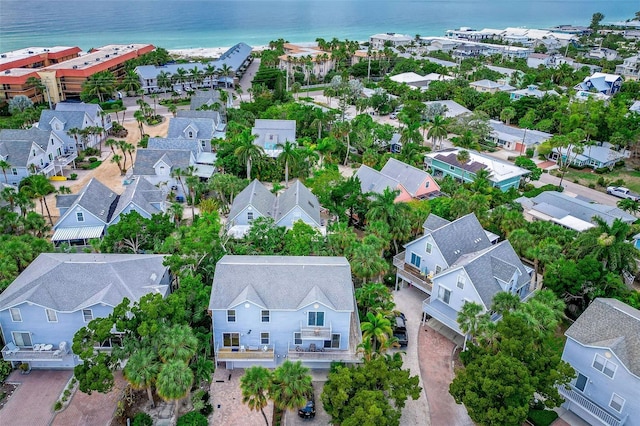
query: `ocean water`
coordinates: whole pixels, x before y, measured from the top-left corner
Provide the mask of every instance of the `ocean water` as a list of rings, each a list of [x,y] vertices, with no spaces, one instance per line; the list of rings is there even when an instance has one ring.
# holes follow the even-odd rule
[[[510,26],[540,28],[562,24],[588,25],[593,12],[602,12],[605,16],[604,23],[630,19],[640,7],[639,0],[274,0],[0,0],[0,52],[33,46],[76,45],[84,49],[112,43],[149,43],[169,49],[230,46],[241,41],[255,46],[266,44],[271,40],[282,38],[292,42],[312,41],[319,37],[358,40],[366,40],[370,35],[381,32],[393,32],[437,36],[443,35],[445,30],[465,26],[477,28],[502,28]]]

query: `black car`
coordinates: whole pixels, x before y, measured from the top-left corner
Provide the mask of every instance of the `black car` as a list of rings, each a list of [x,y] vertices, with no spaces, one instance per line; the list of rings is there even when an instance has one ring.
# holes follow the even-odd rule
[[[298,414],[301,418],[310,419],[315,417],[316,410],[315,409],[315,403],[314,396],[313,394],[309,396],[307,400],[306,405],[298,410]]]
[[[397,338],[397,343],[402,347],[406,347],[408,344],[408,340],[406,326],[406,318],[403,313],[399,313],[395,318],[395,323],[393,329],[393,337]]]

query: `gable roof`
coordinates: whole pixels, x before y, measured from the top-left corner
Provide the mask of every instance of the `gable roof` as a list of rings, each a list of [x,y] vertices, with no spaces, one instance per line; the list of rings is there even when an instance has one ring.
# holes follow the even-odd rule
[[[527,146],[531,145],[540,144],[551,138],[553,135],[548,133],[535,130],[517,128],[519,127],[509,126],[502,122],[497,120],[489,120],[489,125],[492,129],[492,135],[506,141],[511,141],[524,142]]]
[[[320,205],[316,196],[304,185],[300,181],[296,179],[289,188],[286,189],[283,193],[276,197],[276,207],[274,210],[274,218],[277,223],[281,219],[297,206],[298,206],[319,226],[321,225],[320,214]]]
[[[425,181],[429,178],[429,174],[425,171],[405,163],[394,158],[389,158],[389,159],[382,169],[381,173],[396,180],[414,197]]]
[[[296,310],[315,302],[321,303],[334,310],[351,312],[355,311],[354,292],[349,262],[343,257],[305,256],[244,256],[226,255],[216,265],[216,273],[214,277],[209,306],[210,310],[223,310],[230,309],[242,302],[244,297],[248,301],[272,310]]]
[[[106,224],[109,223],[112,217],[118,203],[119,195],[107,187],[94,177],[74,196],[59,196],[63,203],[60,207],[71,207],[78,205]],[[53,228],[57,228],[62,222],[63,218],[70,214],[71,208],[67,212],[56,224]]]
[[[181,150],[175,149],[137,149],[135,160],[132,171],[133,175],[140,176],[156,175],[155,166],[162,159],[173,171],[177,168],[184,170],[192,164],[191,159],[193,155],[191,151],[185,149]]]
[[[530,171],[501,160],[468,149],[470,159],[468,163],[461,165],[457,160],[457,155],[460,150],[459,148],[449,148],[433,153],[426,153],[425,158],[437,159],[446,163],[463,169],[469,172],[474,173],[481,169],[486,169],[490,172],[489,181],[498,183],[513,177],[527,175]]]
[[[0,150],[10,164],[17,167],[26,167],[31,153],[32,145],[34,143],[47,152],[47,148],[51,135],[51,131],[41,129],[33,127],[29,129],[0,129]]]
[[[270,141],[275,144],[279,143],[283,144],[287,141],[292,142],[296,141],[296,120],[283,120],[261,119],[256,119],[251,134],[259,136],[255,139],[254,144],[262,146],[264,148],[267,141],[267,136],[276,136],[276,140]]]
[[[130,203],[134,203],[137,207],[150,215],[163,212],[151,203],[157,204],[162,203],[165,199],[163,192],[145,179],[139,176],[135,176],[130,184],[125,187],[125,191],[119,198],[115,210],[110,219],[110,222],[117,217]]]
[[[425,229],[425,233],[427,231],[433,231],[446,225],[451,222],[435,214],[431,213],[427,218],[423,224],[423,229]]]
[[[148,139],[147,149],[160,150],[190,150],[196,158],[201,151],[201,146],[199,141],[195,139],[173,138],[167,138],[153,137]]]
[[[519,271],[516,289],[528,283],[530,279],[527,270],[515,252],[509,241],[506,240],[494,245],[491,245],[479,251],[463,255],[448,269],[442,272],[447,273],[458,267],[464,268],[472,283],[486,307],[490,309],[493,301],[493,297],[499,292],[504,290],[497,280],[508,283],[516,271]]]
[[[440,100],[438,101],[432,101],[422,102],[427,106],[433,105],[435,104],[439,104],[446,107],[446,110],[444,114],[445,118],[450,118],[457,117],[464,114],[471,113],[471,111],[465,107],[458,103],[452,100]]]
[[[463,255],[476,252],[492,245],[485,231],[474,214],[471,213],[448,223],[432,231],[428,231],[425,235],[414,242],[431,235],[441,254],[448,265],[452,265]]]
[[[49,131],[53,130],[51,124],[54,118],[62,122],[64,126],[63,129],[65,132],[73,128],[83,129],[85,126],[85,119],[87,116],[84,111],[76,110],[59,110],[43,110],[41,113],[40,119],[38,123],[38,128]]]
[[[368,166],[363,164],[358,169],[354,175],[360,180],[361,189],[362,193],[373,193],[382,194],[386,188],[396,191],[401,182],[380,172]]]
[[[169,125],[167,133],[167,138],[184,138],[184,131],[189,127],[194,128],[197,132],[195,138],[200,140],[205,139],[213,139],[216,128],[216,124],[214,120],[209,118],[174,117],[169,121]]]
[[[615,299],[607,298],[596,298],[573,324],[566,330],[565,335],[586,346],[607,347],[623,362],[627,369],[640,378],[640,311]]]
[[[242,211],[248,206],[250,205],[259,212],[262,216],[272,217],[273,213],[273,208],[276,198],[261,182],[255,179],[234,198],[228,217],[228,224]]]
[[[221,100],[220,93],[218,90],[214,90],[204,91],[199,90],[191,97],[190,104],[190,110],[196,110],[201,107],[205,105],[210,106],[216,103],[218,103],[221,107],[225,104]]]
[[[78,103],[74,102],[60,102],[56,104],[55,109],[57,111],[81,111],[85,113],[92,119],[98,118],[102,109],[99,104],[90,104],[82,102]]]
[[[13,282],[0,296],[0,311],[24,302],[28,302],[58,311],[71,312],[101,303],[111,306],[116,306],[126,297],[134,302],[146,294],[154,292],[166,295],[168,291],[168,285],[159,283],[169,267],[163,266],[164,255],[59,253],[43,253],[38,256]]]

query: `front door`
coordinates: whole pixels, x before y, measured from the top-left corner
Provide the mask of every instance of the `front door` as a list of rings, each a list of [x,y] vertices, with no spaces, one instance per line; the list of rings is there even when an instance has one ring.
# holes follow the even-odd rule
[[[33,347],[32,343],[31,336],[29,332],[12,332],[14,343],[19,347]]]
[[[223,333],[223,347],[239,347],[240,345],[239,340],[240,334],[238,333]]]

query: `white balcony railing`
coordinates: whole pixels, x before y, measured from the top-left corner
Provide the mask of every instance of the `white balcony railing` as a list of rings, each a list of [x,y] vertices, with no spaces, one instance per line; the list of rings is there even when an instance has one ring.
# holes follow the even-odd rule
[[[620,418],[612,414],[579,392],[573,389],[568,389],[563,386],[559,386],[559,393],[566,399],[579,406],[599,420],[603,425],[612,426],[622,426],[625,422],[626,418]]]

